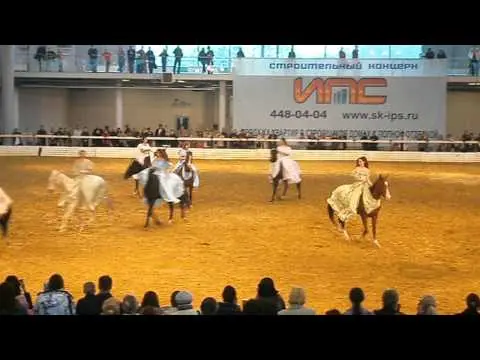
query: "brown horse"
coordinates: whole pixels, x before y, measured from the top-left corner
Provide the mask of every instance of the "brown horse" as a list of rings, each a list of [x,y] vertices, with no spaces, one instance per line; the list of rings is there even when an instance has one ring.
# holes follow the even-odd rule
[[[270,202],[274,202],[275,198],[278,200],[282,199],[287,193],[289,185],[287,180],[283,180],[284,170],[282,163],[280,163],[280,169],[277,175],[271,178],[272,184],[272,194]],[[273,165],[277,162],[278,158],[277,149],[271,149],[270,152],[271,158],[270,156],[270,161]],[[284,186],[283,192],[281,196],[277,196],[277,190],[280,182],[283,182]],[[301,182],[296,184],[298,199],[301,199]]]
[[[195,173],[196,171],[192,166],[192,152],[188,151],[185,159],[182,165],[177,168],[174,172],[176,174],[183,180],[185,188],[185,199],[188,201],[184,205],[190,208],[193,203],[193,192],[195,177],[199,175]]]
[[[368,214],[365,209],[364,199],[363,198],[364,194],[362,194],[358,205],[357,212],[360,216],[363,224],[364,230],[362,234],[363,239],[368,233],[368,218],[371,218],[372,222],[372,226],[373,242],[375,246],[380,247],[380,245],[376,237],[376,230],[378,217],[380,210],[380,206]],[[377,179],[369,189],[373,198],[377,200],[384,198],[389,201],[391,197],[389,188],[389,184],[387,180],[388,176],[379,175]],[[328,203],[327,208],[329,217],[332,223],[339,228],[339,230],[343,232],[346,239],[350,241],[350,236],[346,229],[346,223],[338,219],[340,226],[337,225],[335,221],[333,208]]]

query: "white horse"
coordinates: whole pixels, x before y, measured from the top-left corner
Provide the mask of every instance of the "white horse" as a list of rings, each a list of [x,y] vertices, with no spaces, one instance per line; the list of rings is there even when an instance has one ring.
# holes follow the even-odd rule
[[[64,231],[76,208],[80,207],[91,211],[90,222],[94,222],[97,206],[103,201],[107,202],[108,210],[112,210],[112,205],[111,200],[108,195],[106,181],[101,177],[94,175],[85,175],[81,182],[78,190],[75,185],[75,180],[70,178],[58,170],[53,170],[49,176],[47,190],[52,191],[57,190],[61,192],[61,196],[57,206],[62,207],[66,206],[60,229],[60,231]]]

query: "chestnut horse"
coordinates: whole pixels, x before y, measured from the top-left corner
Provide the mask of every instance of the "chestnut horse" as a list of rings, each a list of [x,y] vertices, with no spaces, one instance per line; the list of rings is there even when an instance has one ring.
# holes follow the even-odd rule
[[[380,247],[380,245],[376,237],[376,232],[378,216],[381,208],[380,206],[369,213],[366,212],[363,198],[364,194],[363,193],[358,204],[357,212],[360,216],[363,224],[364,229],[362,235],[363,239],[368,233],[368,218],[370,218],[372,223],[373,242],[375,246]],[[387,178],[388,176],[379,175],[373,185],[369,187],[372,197],[376,200],[383,198],[389,201],[391,197]],[[334,216],[335,213],[332,207],[328,203],[327,207],[329,219],[339,230],[343,232],[346,239],[350,241],[350,236],[346,229],[346,223],[338,219],[340,226],[336,224]]]

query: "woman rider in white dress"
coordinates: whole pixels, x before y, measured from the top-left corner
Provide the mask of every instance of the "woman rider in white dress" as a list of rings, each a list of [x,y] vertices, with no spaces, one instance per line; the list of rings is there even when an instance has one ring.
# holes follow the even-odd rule
[[[180,202],[179,198],[184,194],[184,187],[182,179],[177,175],[170,172],[171,164],[168,160],[168,156],[165,149],[158,149],[155,153],[155,158],[152,163],[152,167],[154,170],[154,174],[157,175],[160,181],[160,193],[161,199],[157,200],[155,205],[159,205],[163,199],[165,202],[176,204]],[[149,169],[145,169],[138,174],[138,179],[142,186],[145,186],[148,180]]]
[[[327,202],[332,208],[342,222],[346,222],[356,215],[360,200],[364,193],[371,194],[369,189],[372,185],[370,178],[370,173],[368,161],[365,157],[361,157],[356,160],[356,166],[352,173],[355,180],[355,183],[340,186],[335,189],[327,200]],[[371,196],[364,196],[366,212],[368,213],[378,205],[378,200],[373,199]]]
[[[274,178],[277,176],[280,170],[280,165],[284,166],[283,167],[283,176],[282,180],[288,182],[288,184],[297,184],[301,182],[301,174],[300,169],[297,162],[291,158],[292,150],[283,137],[279,143],[276,150],[277,150],[278,161],[273,164],[271,177]]]

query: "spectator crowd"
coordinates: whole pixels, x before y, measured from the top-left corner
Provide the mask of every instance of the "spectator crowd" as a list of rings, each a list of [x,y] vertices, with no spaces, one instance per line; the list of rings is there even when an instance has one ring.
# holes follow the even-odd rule
[[[237,148],[250,149],[269,148],[275,144],[274,140],[284,137],[291,139],[304,140],[300,142],[291,141],[290,145],[295,149],[316,150],[344,150],[349,149],[407,151],[462,152],[480,152],[480,133],[476,135],[470,131],[465,131],[461,137],[455,137],[450,134],[444,136],[420,131],[407,133],[400,131],[386,133],[379,131],[333,131],[311,130],[302,131],[272,130],[246,130],[220,131],[218,129],[188,130],[182,127],[178,130],[171,129],[160,123],[157,128],[146,127],[139,129],[127,125],[123,128],[97,127],[91,131],[86,127],[77,126],[73,129],[63,128],[51,128],[49,132],[42,126],[35,133],[26,129],[23,133],[16,128],[11,135],[24,135],[20,137],[12,137],[7,140],[0,138],[0,144],[9,145],[69,146],[98,147],[110,146],[119,147],[136,147],[142,137],[173,138],[168,140],[152,140],[152,146],[158,146],[177,147],[182,144],[176,138],[204,138],[206,141],[196,140],[188,141],[191,148]],[[342,142],[338,140],[367,140],[371,143],[360,143]],[[94,139],[76,139],[71,136],[95,136],[100,138]],[[47,135],[62,136],[65,138],[43,138],[36,135]],[[375,143],[380,139],[389,141],[389,143]],[[239,139],[225,142],[223,138]],[[116,139],[111,137],[123,137],[131,139]],[[409,143],[409,141],[420,141],[424,143]],[[436,143],[431,141],[443,141],[443,143]],[[474,141],[478,143],[467,143]]]
[[[256,296],[239,304],[237,290],[229,284],[224,288],[220,300],[209,296],[201,301],[199,308],[195,308],[193,294],[185,290],[177,290],[172,293],[167,304],[161,301],[155,291],[146,291],[140,302],[132,293],[119,298],[114,294],[112,277],[105,275],[98,278],[98,292],[94,282],[86,282],[83,287],[83,297],[76,301],[73,296],[66,288],[63,277],[59,274],[53,274],[44,286],[43,291],[37,294],[35,301],[27,290],[24,281],[13,275],[8,276],[0,286],[0,315],[318,315],[322,314],[307,306],[307,299],[305,289],[298,287],[292,288],[286,302],[276,287],[272,278],[264,278],[258,283]],[[324,315],[406,315],[401,309],[399,293],[394,289],[386,289],[382,296],[380,308],[372,311],[364,307],[365,294],[361,288],[351,288],[349,295],[351,306],[343,312],[336,308],[325,311]],[[427,295],[420,298],[417,307],[416,315],[438,315],[437,302],[434,296]],[[472,293],[466,297],[466,306],[464,310],[457,313],[457,315],[480,315],[480,300],[478,294]]]

